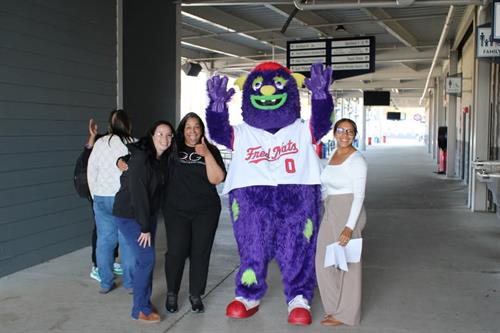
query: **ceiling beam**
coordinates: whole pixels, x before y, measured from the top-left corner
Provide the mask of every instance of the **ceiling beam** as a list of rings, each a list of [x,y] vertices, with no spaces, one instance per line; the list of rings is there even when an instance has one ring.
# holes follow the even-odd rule
[[[192,36],[188,39],[195,39],[208,37],[223,36],[242,33],[246,34],[250,34],[278,32],[281,30],[281,27],[271,28],[247,29],[240,27],[233,32],[227,32],[215,33],[203,34],[196,36]],[[327,31],[331,28],[340,25],[348,26],[349,25],[357,25],[369,23],[373,23],[372,19],[368,20],[344,21],[336,22],[332,22],[309,24],[308,27],[311,28],[323,29],[322,31]],[[421,20],[440,18],[446,17],[446,14],[434,14],[432,15],[409,16],[401,18],[395,18],[393,17],[385,19],[379,19],[378,22],[404,21]],[[286,30],[302,29],[302,27],[297,27],[291,26]],[[186,12],[191,11],[191,9],[185,9]],[[305,12],[300,12],[296,15],[301,15],[301,13],[307,13]],[[422,46],[418,46],[419,50]],[[307,21],[303,19],[304,23]]]
[[[242,18],[237,17],[217,8],[211,7],[188,7],[183,9],[183,11],[206,20],[229,28],[235,30],[234,32],[216,34],[220,35],[244,33],[240,30],[258,31],[253,33],[245,33],[264,42],[270,40],[281,38],[283,36],[277,32],[279,31],[264,31],[263,27],[250,22]],[[286,49],[286,40],[281,40],[274,43],[278,48]],[[190,43],[197,43],[193,40],[200,38],[194,38],[191,36],[183,40],[191,39]],[[201,33],[197,35],[207,35]]]
[[[418,70],[418,65],[413,63],[414,64],[410,63],[401,63],[401,67],[402,66],[406,67],[415,72]]]
[[[422,62],[426,62],[431,63],[435,53],[435,50],[429,49],[416,53],[411,49],[409,48],[402,48],[404,49],[399,49],[383,51],[377,51],[376,56],[376,62],[379,63],[400,62],[409,63]],[[447,49],[443,49],[440,53],[440,59],[447,59]]]
[[[475,10],[475,6],[470,5],[466,9],[459,23],[452,48],[454,50],[456,50],[459,46],[470,25],[472,24],[475,16],[476,11]]]
[[[320,16],[313,12],[309,12],[299,11],[294,18],[293,21],[297,22],[301,25],[308,28],[313,29],[317,31],[318,37],[328,37],[331,35],[329,31],[323,27],[324,28],[315,28],[314,25],[319,24],[328,24],[329,22]],[[270,5],[269,3],[266,7],[281,15],[286,19],[287,19],[295,7],[294,6],[276,5]],[[292,30],[290,26],[288,29]]]
[[[245,55],[249,54],[258,53],[255,49],[223,40],[219,39],[211,38],[206,38],[208,39],[199,40],[195,43],[191,43],[194,47],[198,47],[206,49],[207,51],[212,50],[221,54],[231,54],[240,57],[245,58]],[[184,24],[183,29],[183,33],[196,33],[193,27],[186,27]]]
[[[173,3],[179,3],[183,7],[196,7],[219,6],[237,6],[260,5],[265,5],[270,4],[274,5],[287,4],[293,4],[293,0],[281,0],[267,1],[263,0],[243,1],[234,0],[230,1],[200,0],[202,1],[196,0],[177,0]]]
[[[417,47],[417,38],[407,31],[399,22],[395,21],[385,22],[380,20],[385,19],[393,18],[384,10],[379,8],[362,8],[361,11],[365,12],[368,16],[372,18],[382,27],[393,36],[405,45],[417,52],[419,51]]]

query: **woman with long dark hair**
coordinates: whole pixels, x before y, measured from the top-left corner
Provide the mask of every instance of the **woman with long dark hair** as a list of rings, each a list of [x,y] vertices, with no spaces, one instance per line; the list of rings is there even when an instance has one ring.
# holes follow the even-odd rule
[[[325,212],[321,223],[317,241],[316,262],[316,272],[319,289],[326,317],[320,323],[325,326],[350,325],[359,325],[361,314],[361,303],[362,279],[361,262],[348,264],[348,271],[344,271],[332,266],[324,267],[326,249],[327,245],[338,242],[340,246],[346,246],[352,238],[361,238],[361,233],[366,223],[366,216],[363,204],[364,199],[367,173],[367,164],[362,154],[353,147],[353,142],[357,132],[357,126],[351,119],[343,118],[336,122],[333,130],[336,141],[336,148],[328,164],[321,174],[321,179],[326,196],[324,203]]]
[[[120,244],[122,262],[126,261],[128,253],[126,248],[122,247],[124,240],[113,218],[112,212],[115,195],[119,189],[121,172],[116,166],[116,162],[119,157],[128,154],[127,144],[136,140],[131,136],[131,126],[127,114],[122,110],[113,110],[110,115],[108,123],[109,133],[96,141],[88,160],[87,175],[89,188],[93,201],[93,205],[97,230],[97,244],[96,253],[97,265],[100,278],[100,293],[105,294],[114,288],[113,266],[114,262],[114,250],[117,244]],[[132,276],[129,270],[123,267],[122,285],[128,289],[132,288]]]
[[[126,267],[130,267],[133,274],[133,303],[131,315],[133,319],[148,322],[160,322],[160,317],[150,300],[152,291],[152,278],[155,261],[155,254],[154,243],[157,221],[157,215],[163,196],[162,192],[165,187],[167,179],[167,170],[176,150],[173,138],[174,134],[173,126],[168,121],[157,121],[152,126],[145,137],[136,143],[129,144],[130,157],[128,161],[128,169],[121,175],[121,187],[116,195],[113,212],[118,227],[125,239],[127,247],[130,252],[129,261],[121,263]]]
[[[225,179],[226,172],[220,151],[206,139],[204,123],[196,113],[189,113],[181,120],[176,131],[178,150],[178,159],[172,168],[171,178],[167,187],[167,193],[164,208],[164,214],[167,237],[167,250],[165,264],[166,279],[168,288],[166,306],[167,311],[172,313],[178,310],[177,300],[186,259],[190,259],[189,280],[189,298],[193,312],[204,312],[204,307],[201,297],[205,292],[211,251],[218,223],[221,207],[220,199],[215,187]]]

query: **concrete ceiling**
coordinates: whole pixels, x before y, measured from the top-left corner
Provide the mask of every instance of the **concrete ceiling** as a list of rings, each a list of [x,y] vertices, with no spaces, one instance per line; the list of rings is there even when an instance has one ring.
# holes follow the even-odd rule
[[[216,1],[212,0],[198,1],[182,1],[182,55],[186,60],[198,62],[207,70],[236,77],[247,72],[258,63],[268,60],[274,60],[286,65],[286,42],[304,39],[376,36],[376,72],[334,82],[333,89],[359,95],[362,90],[393,90],[392,97],[415,101],[421,96],[450,10],[450,4],[454,5],[448,30],[432,74],[438,74],[459,29],[462,19],[473,12],[474,7],[485,1],[441,1],[419,0],[378,1],[364,0],[340,1],[308,1],[304,6],[300,0],[294,0],[274,1]],[[284,34],[280,31],[293,10],[297,12]],[[312,6],[325,5],[331,7],[317,9]]]

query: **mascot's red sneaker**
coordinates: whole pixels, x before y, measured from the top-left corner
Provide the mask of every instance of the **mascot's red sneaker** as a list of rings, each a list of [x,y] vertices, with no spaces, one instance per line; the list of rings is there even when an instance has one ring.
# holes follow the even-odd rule
[[[312,319],[310,311],[310,307],[307,300],[301,295],[298,295],[288,303],[288,323],[295,325],[309,325],[312,323]]]
[[[255,314],[258,310],[260,301],[256,300],[248,300],[242,297],[237,297],[227,306],[226,313],[227,317],[240,319],[247,318]]]

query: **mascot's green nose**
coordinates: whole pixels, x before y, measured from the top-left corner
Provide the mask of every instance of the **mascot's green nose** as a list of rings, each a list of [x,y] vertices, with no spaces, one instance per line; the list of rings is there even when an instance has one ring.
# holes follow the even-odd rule
[[[270,85],[263,85],[260,90],[261,94],[265,96],[269,96],[273,95],[276,91],[276,88],[274,86]]]

